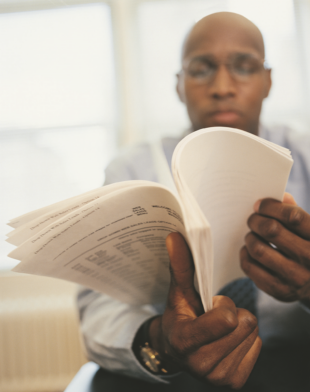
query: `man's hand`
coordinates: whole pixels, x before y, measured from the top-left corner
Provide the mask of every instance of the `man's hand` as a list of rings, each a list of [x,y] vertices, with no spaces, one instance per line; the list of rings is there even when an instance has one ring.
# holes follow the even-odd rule
[[[216,385],[226,385],[238,389],[244,385],[255,363],[261,348],[261,341],[258,335],[257,320],[251,313],[243,309],[237,309],[234,304],[229,298],[222,296],[214,297],[214,306],[212,310],[204,313],[200,298],[193,285],[194,277],[194,268],[190,252],[183,237],[177,233],[172,233],[167,238],[166,243],[171,263],[171,283],[167,306],[163,316],[154,319],[149,330],[151,345],[160,355],[164,360],[169,362],[178,369],[188,371],[194,376],[208,381]]]
[[[310,305],[310,215],[296,205],[292,195],[286,194],[282,202],[271,199],[264,199],[256,203],[254,207],[255,213],[248,218],[248,225],[251,231],[246,235],[245,240],[246,245],[242,248],[240,254],[241,266],[246,274],[252,279],[259,288],[279,300],[287,302],[301,300]]]

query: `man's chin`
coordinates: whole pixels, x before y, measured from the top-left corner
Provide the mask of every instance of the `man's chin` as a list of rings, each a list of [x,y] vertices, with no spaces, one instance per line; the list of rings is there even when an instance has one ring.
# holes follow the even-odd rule
[[[215,127],[223,127],[234,128],[247,131],[245,125],[240,122],[236,121],[229,121],[231,122],[225,121],[209,121],[198,128],[196,128],[196,130],[204,128]]]

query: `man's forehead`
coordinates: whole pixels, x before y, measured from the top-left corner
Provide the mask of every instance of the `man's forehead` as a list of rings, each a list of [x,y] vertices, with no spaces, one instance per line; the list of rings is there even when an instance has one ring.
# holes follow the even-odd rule
[[[223,61],[229,60],[233,58],[252,58],[263,59],[258,50],[252,46],[248,45],[234,45],[236,46],[228,45],[223,45],[219,47],[210,45],[201,45],[188,52],[186,56],[183,58],[182,63],[185,64],[193,60],[200,61],[208,60]]]
[[[264,45],[262,35],[256,26],[251,22],[240,15],[228,13],[217,13],[204,18],[195,25],[185,40],[183,48],[182,59],[186,58],[206,54],[221,58],[225,58],[234,53],[249,53],[256,54],[260,57],[264,58]]]

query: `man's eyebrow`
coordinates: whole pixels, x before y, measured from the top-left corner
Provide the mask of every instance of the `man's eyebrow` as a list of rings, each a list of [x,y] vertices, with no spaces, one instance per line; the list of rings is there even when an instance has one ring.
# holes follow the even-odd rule
[[[216,61],[217,59],[217,57],[215,55],[211,54],[203,54],[191,57],[184,59],[185,63],[187,63],[193,61]],[[228,54],[227,58],[238,57],[253,58],[257,58],[261,57],[256,55],[256,54],[249,52],[232,52]]]
[[[236,57],[247,57],[256,59],[260,59],[262,57],[250,52],[234,52],[236,53],[232,54],[233,55]]]
[[[215,56],[210,54],[204,54],[202,55],[198,55],[193,57],[185,58],[183,61],[183,66],[184,64],[186,66],[190,64],[188,63],[197,62],[195,61],[200,62],[198,61],[205,62],[215,62],[216,60]]]
[[[192,57],[187,58],[186,61],[201,60],[214,60],[217,58],[214,55],[210,54],[202,54],[204,55],[199,55]]]

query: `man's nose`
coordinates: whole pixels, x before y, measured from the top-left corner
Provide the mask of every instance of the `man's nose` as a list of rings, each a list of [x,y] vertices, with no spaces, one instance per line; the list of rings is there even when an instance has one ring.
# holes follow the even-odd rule
[[[225,98],[232,97],[236,94],[236,83],[229,71],[226,65],[222,64],[218,68],[211,82],[209,91],[213,98],[217,99],[221,99]]]

